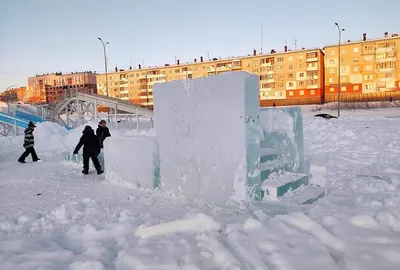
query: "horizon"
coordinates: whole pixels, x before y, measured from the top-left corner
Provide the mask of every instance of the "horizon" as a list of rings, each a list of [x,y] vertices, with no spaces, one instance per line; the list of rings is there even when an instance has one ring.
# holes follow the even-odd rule
[[[111,3],[91,0],[83,2],[73,0],[61,9],[59,4],[40,0],[34,3],[27,0],[18,1],[6,0],[0,3],[0,23],[6,26],[0,33],[0,78],[0,91],[4,91],[9,85],[26,86],[28,78],[37,74],[61,72],[65,74],[78,71],[91,71],[104,74],[104,62],[103,47],[97,37],[111,43],[107,45],[108,69],[112,73],[116,65],[121,69],[128,70],[130,65],[135,71],[140,63],[144,67],[161,67],[165,64],[175,65],[175,58],[180,59],[181,66],[203,56],[205,60],[215,58],[227,59],[229,56],[242,57],[252,53],[255,48],[259,54],[262,44],[263,54],[268,54],[272,48],[279,52],[286,46],[293,51],[296,39],[297,49],[321,49],[329,44],[333,45],[339,41],[335,22],[347,30],[342,35],[342,42],[361,40],[363,33],[367,33],[367,39],[383,38],[384,32],[399,33],[400,19],[396,13],[400,8],[400,1],[387,0],[385,5],[391,6],[384,14],[375,12],[383,5],[372,0],[356,0],[351,3],[343,0],[321,6],[321,1],[311,0],[307,1],[308,5],[296,2],[274,3],[271,11],[270,4],[260,0],[255,0],[244,3],[234,3],[224,0],[217,3],[209,0],[191,3],[179,0],[146,2],[122,0]],[[209,15],[209,10],[218,12]]]

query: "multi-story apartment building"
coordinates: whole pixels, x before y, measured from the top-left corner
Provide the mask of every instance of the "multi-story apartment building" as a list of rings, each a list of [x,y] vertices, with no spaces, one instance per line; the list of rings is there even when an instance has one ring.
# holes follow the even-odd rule
[[[195,60],[191,63],[181,64],[179,60],[173,65],[167,64],[163,67],[143,68],[139,64],[139,69],[119,70],[116,67],[115,72],[108,74],[108,96],[128,100],[134,103],[149,107],[153,107],[153,99],[152,90],[154,84],[176,80],[200,78],[231,71],[246,71],[260,76],[260,106],[306,104],[321,103],[324,92],[324,69],[323,63],[324,57],[321,49],[300,50],[290,51],[286,46],[283,52],[277,52],[273,50],[268,54],[259,54],[254,50],[253,55],[224,59],[215,58],[205,62],[202,56],[199,61]],[[98,93],[106,96],[106,79],[105,74],[97,74],[97,85]]]
[[[20,87],[18,88],[12,88],[3,92],[0,94],[0,98],[4,101],[11,102],[21,101],[25,101],[26,99],[26,87]]]
[[[348,101],[388,100],[391,97],[400,96],[400,59],[398,56],[400,52],[400,38],[398,34],[394,34],[390,36],[386,32],[384,38],[374,39],[368,40],[364,32],[362,40],[353,42],[349,41],[342,43],[340,49],[340,68],[341,100]],[[338,88],[339,48],[338,44],[324,47],[325,57],[325,102],[337,101]]]
[[[66,89],[75,89],[78,91],[82,91],[87,92],[96,93],[96,74],[90,71],[85,72],[80,72],[65,74],[63,74],[60,72],[49,74],[37,75],[33,77],[28,78],[28,88],[27,93],[28,101],[33,102],[44,102],[49,103],[54,102],[60,99]]]

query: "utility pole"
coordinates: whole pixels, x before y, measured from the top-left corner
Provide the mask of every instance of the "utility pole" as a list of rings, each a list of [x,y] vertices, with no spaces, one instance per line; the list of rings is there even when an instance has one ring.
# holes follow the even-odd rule
[[[340,27],[338,23],[336,21],[335,25],[337,26],[338,32],[338,39],[339,37],[338,46],[338,67],[338,112],[337,114],[339,119],[340,115],[340,101],[341,83],[341,36],[343,31],[345,31],[345,29],[341,28]]]

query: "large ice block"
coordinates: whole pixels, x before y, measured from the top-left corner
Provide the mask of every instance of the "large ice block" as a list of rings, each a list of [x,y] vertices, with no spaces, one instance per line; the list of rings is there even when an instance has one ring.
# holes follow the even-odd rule
[[[281,107],[279,108],[262,108],[260,111],[260,123],[263,133],[263,138],[261,141],[261,148],[266,149],[275,149],[278,154],[277,158],[284,161],[286,164],[286,170],[293,172],[298,172],[305,173],[304,162],[303,126],[301,107]]]
[[[139,187],[153,189],[159,185],[159,165],[158,146],[155,137],[135,136],[133,137],[110,137],[105,140],[104,147],[105,170],[106,180],[111,181],[115,181]]]
[[[154,105],[156,137],[159,144],[161,167],[161,184],[163,188],[190,197],[197,197],[215,205],[223,205],[232,200],[241,201],[260,197],[260,181],[259,166],[260,150],[259,103],[258,99],[259,89],[259,83],[258,76],[243,72],[232,72],[214,76],[192,80],[176,81],[154,85]]]

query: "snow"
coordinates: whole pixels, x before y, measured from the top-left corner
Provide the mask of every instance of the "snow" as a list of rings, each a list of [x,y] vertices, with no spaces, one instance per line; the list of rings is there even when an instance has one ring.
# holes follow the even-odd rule
[[[17,164],[16,160],[22,151],[21,137],[0,138],[0,270],[40,269],[96,269],[126,270],[131,269],[242,269],[301,270],[320,269],[333,270],[340,269],[351,270],[400,269],[400,173],[398,162],[400,145],[399,118],[386,118],[383,110],[376,110],[376,117],[370,112],[365,116],[345,116],[339,119],[326,120],[304,114],[305,154],[326,167],[325,184],[327,193],[325,197],[300,211],[295,207],[285,209],[285,213],[274,214],[273,210],[266,212],[259,209],[252,213],[233,208],[223,208],[211,207],[204,202],[181,197],[161,190],[150,191],[108,182],[102,175],[81,176],[79,167],[63,162],[57,151],[66,147],[71,148],[75,146],[83,128],[64,133],[49,124],[39,124],[36,131],[37,151],[44,162],[40,163]],[[138,135],[154,136],[154,130],[137,132],[111,129],[112,137]],[[8,156],[15,148],[20,151]]]
[[[246,195],[242,191],[250,184],[249,190],[260,183],[260,175],[252,171],[260,157],[258,119],[259,108],[258,101],[258,77],[244,72],[231,72],[219,76],[158,84],[154,86],[155,129],[160,153],[161,186],[164,190],[179,193],[189,198],[197,197],[206,201],[211,204],[222,206],[234,199],[241,201],[246,201]],[[239,179],[236,173],[243,173],[246,180],[239,183],[234,183],[235,179]],[[220,108],[230,108],[225,111]],[[225,139],[229,135],[229,140]]]

